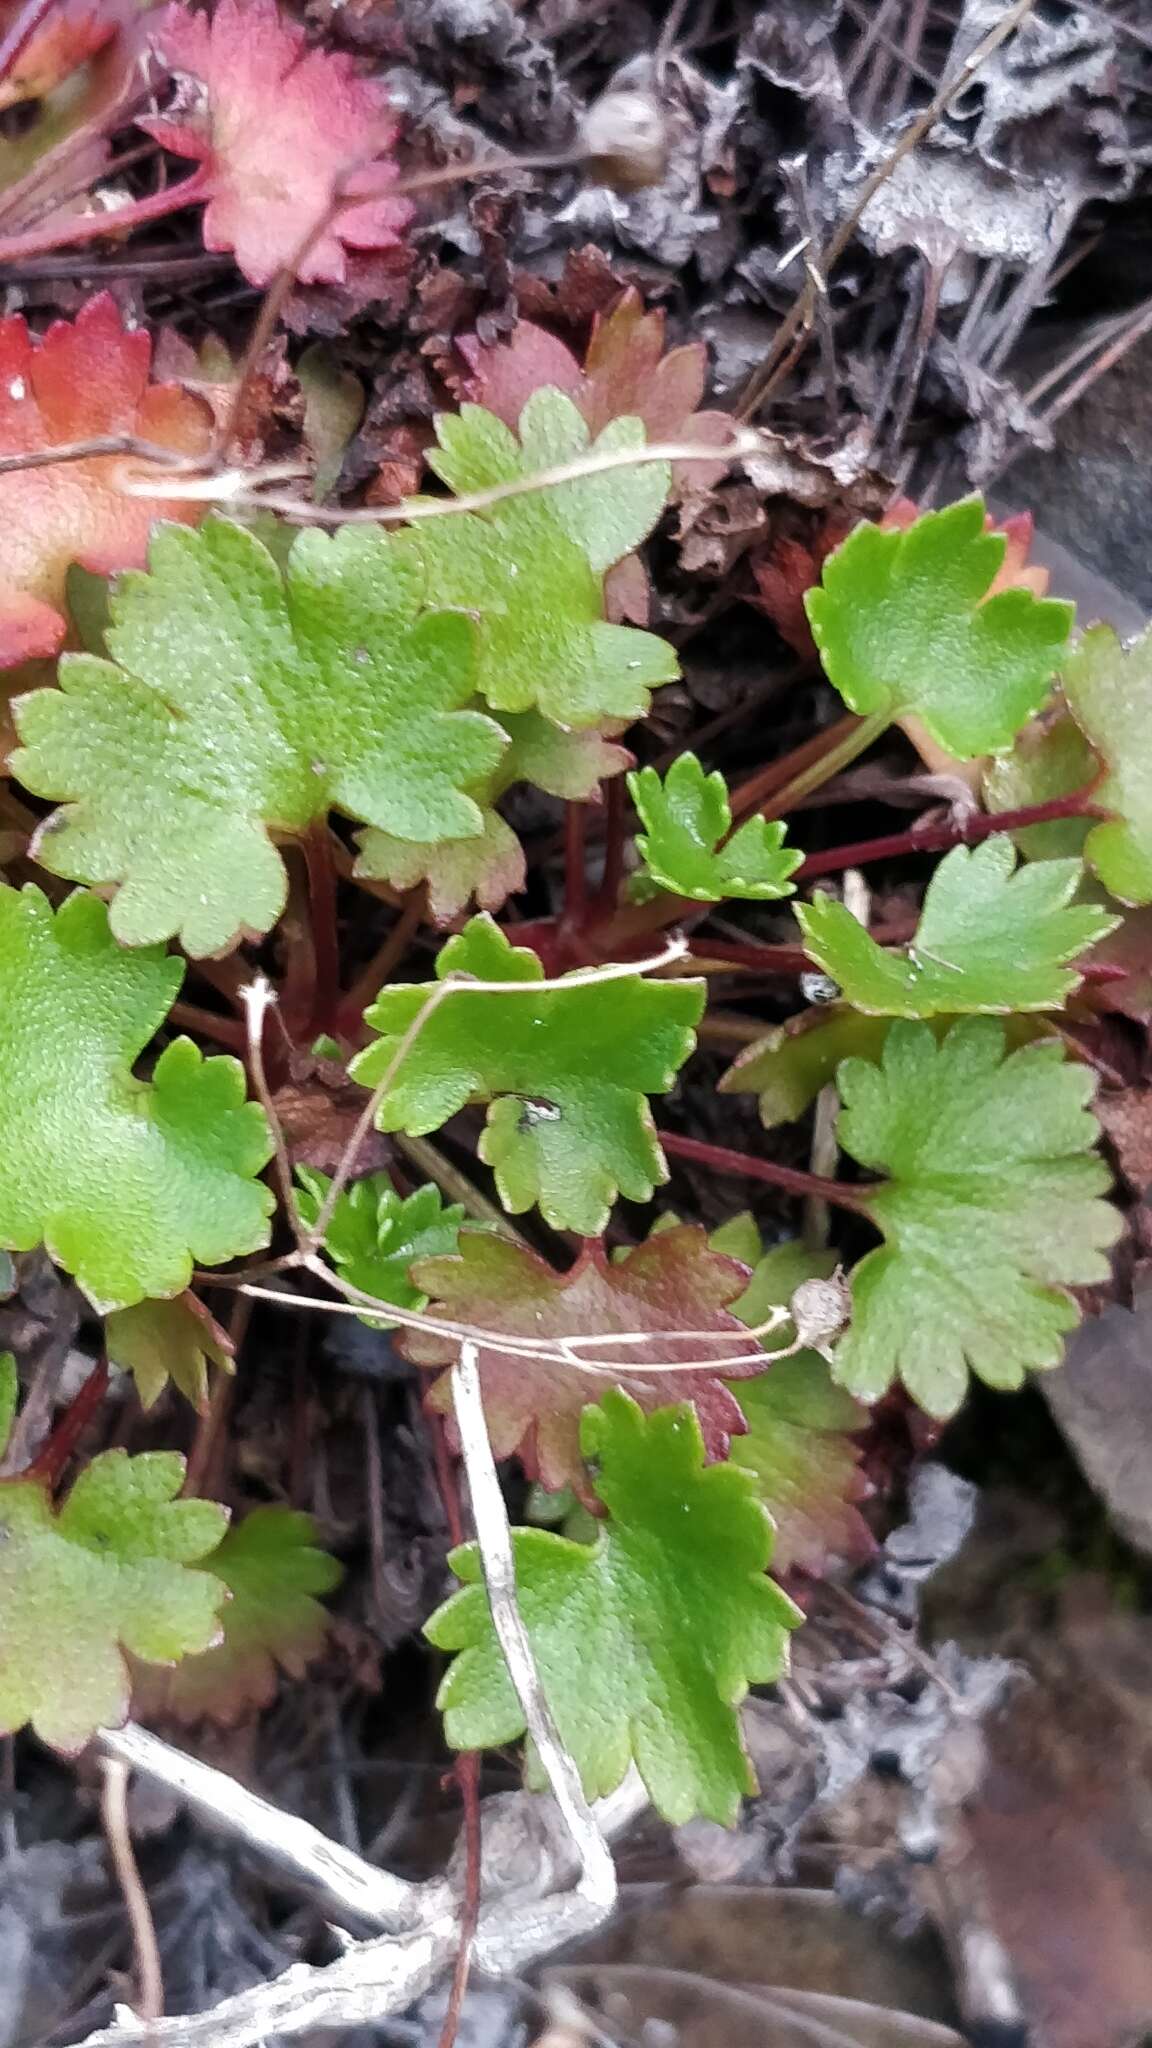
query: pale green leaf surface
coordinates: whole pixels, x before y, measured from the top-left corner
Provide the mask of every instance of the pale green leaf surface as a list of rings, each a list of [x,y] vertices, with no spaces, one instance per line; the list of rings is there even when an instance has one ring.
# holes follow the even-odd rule
[[[405,840],[432,841],[481,831],[481,810],[468,791],[494,769],[507,742],[499,727],[469,704],[476,687],[476,628],[459,612],[428,612],[420,564],[401,542],[365,528],[300,532],[283,571],[251,531],[212,517],[198,530],[161,526],[151,546],[149,571],[121,578],[108,640],[113,661],[75,655],[61,662],[60,687],[20,698],[16,715],[23,745],[12,761],[17,775],[36,794],[66,801],[40,833],[37,857],[56,874],[117,887],[111,926],[123,943],[141,944],[177,936],[194,956],[223,952],[244,933],[267,931],[284,909],[287,876],[274,837],[300,834],[334,807]]]
[[[988,761],[983,778],[983,797],[988,810],[998,813],[1043,804],[1072,794],[1092,784],[1100,769],[1100,761],[1066,709],[1053,706],[1044,716],[1022,729],[1011,751]],[[1071,817],[1013,830],[1011,836],[1025,859],[1046,860],[1084,856],[1085,841],[1092,828],[1091,819]]]
[[[491,911],[500,910],[508,896],[524,888],[527,864],[518,838],[496,810],[482,807],[480,833],[468,837],[421,844],[403,840],[370,827],[360,836],[355,875],[385,881],[403,892],[425,883],[429,917],[438,925],[450,924],[470,903]]]
[[[604,1795],[619,1785],[633,1758],[660,1814],[677,1823],[699,1813],[728,1824],[754,1783],[735,1712],[750,1685],[775,1680],[786,1662],[788,1632],[800,1616],[765,1573],[771,1554],[770,1523],[754,1495],[753,1478],[734,1465],[704,1466],[700,1431],[689,1407],[673,1407],[645,1416],[626,1394],[614,1391],[584,1413],[581,1444],[597,1470],[596,1489],[610,1516],[589,1545],[533,1528],[514,1532],[519,1603],[561,1737],[576,1762],[589,1797]],[[517,1739],[525,1724],[494,1634],[476,1546],[465,1546],[450,1559],[465,1586],[434,1615],[425,1631],[438,1648],[458,1652],[439,1693],[448,1741],[456,1748],[492,1746]]]
[[[597,797],[600,782],[625,771],[633,757],[615,741],[623,722],[606,721],[601,730],[566,731],[536,711],[502,714],[499,722],[508,734],[510,745],[501,765],[501,781],[522,780],[565,800],[587,801]]]
[[[230,1373],[233,1369],[234,1348],[227,1334],[195,1295],[187,1292],[171,1300],[148,1300],[110,1314],[105,1321],[105,1346],[110,1364],[132,1372],[142,1406],[146,1409],[153,1405],[169,1381],[201,1412],[208,1400],[208,1365]]]
[[[437,1129],[472,1099],[491,1103],[479,1154],[493,1169],[501,1201],[514,1214],[537,1204],[552,1227],[598,1235],[618,1194],[645,1201],[668,1174],[645,1097],[667,1092],[690,1051],[706,995],[699,981],[653,982],[636,975],[605,983],[573,979],[569,987],[499,994],[463,989],[443,1000],[424,1024],[379,1108],[378,1128],[422,1135]],[[489,917],[478,916],[440,950],[437,978],[464,975],[487,981],[533,983],[544,977],[537,955],[514,947]],[[380,1039],[357,1056],[350,1071],[370,1089],[383,1079],[403,1036],[432,993],[427,985],[400,985],[384,989],[364,1016]]]
[[[343,1573],[336,1560],[316,1546],[314,1521],[308,1515],[274,1504],[255,1508],[228,1530],[220,1544],[204,1560],[204,1565],[232,1594],[221,1612],[221,1639],[215,1646],[185,1658],[170,1672],[143,1671],[133,1686],[133,1697],[188,1724],[206,1719],[227,1726],[273,1703],[280,1669],[299,1679],[324,1649],[331,1619],[317,1598],[337,1586]]]
[[[628,786],[644,829],[636,838],[648,879],[658,887],[696,901],[713,902],[728,898],[775,900],[793,893],[790,877],[802,863],[803,854],[785,844],[785,824],[756,817],[747,821],[721,846],[731,826],[731,813],[725,779],[717,772],[706,774],[695,754],[680,754],[663,779],[652,766],[628,776]]]
[[[1092,800],[1116,816],[1094,824],[1085,842],[1085,857],[1101,880],[1119,901],[1136,906],[1152,902],[1152,753],[1147,742],[1152,714],[1152,628],[1147,630],[1126,650],[1111,627],[1097,624],[1084,632],[1063,667],[1064,691],[1078,724],[1107,767]]]
[[[516,436],[485,408],[469,405],[436,421],[440,448],[429,455],[430,464],[457,495],[466,495],[592,456],[644,448],[647,437],[642,419],[624,416],[611,421],[593,441],[584,415],[564,392],[546,387],[532,393],[521,414]],[[538,518],[544,534],[558,528],[579,547],[592,569],[601,574],[638,546],[655,525],[665,505],[671,481],[670,465],[662,462],[618,467],[504,501],[506,506],[518,505],[525,519]]]
[[[214,1265],[267,1244],[273,1195],[257,1178],[273,1149],[260,1105],[246,1101],[244,1068],[232,1057],[204,1058],[190,1040],[178,1037],[159,1055],[149,1081],[135,1078],[131,1065],[164,1020],[181,984],[182,964],[154,949],[126,952],[110,936],[106,905],[78,891],[54,914],[41,892],[30,884],[21,892],[0,886],[0,1244],[22,1252],[42,1243],[104,1310],[185,1290],[195,1264]]]
[[[1104,1200],[1111,1176],[1093,1147],[1100,1131],[1089,1109],[1095,1078],[1087,1068],[1065,1061],[1060,1043],[1040,1042],[1007,1054],[1003,1027],[990,1017],[959,1020],[939,1044],[927,1024],[896,1022],[888,1034],[879,1065],[848,1058],[839,1069],[841,1145],[859,1163],[890,1177],[868,1196],[867,1211],[887,1241],[852,1272],[853,1322],[835,1350],[836,1379],[863,1399],[877,1399],[898,1376],[920,1407],[941,1418],[953,1413],[965,1395],[969,1369],[995,1388],[1018,1388],[1026,1371],[1058,1364],[1064,1335],[1079,1319],[1067,1287],[1102,1282],[1110,1274],[1106,1251],[1121,1231],[1120,1217]]]
[[[537,709],[560,726],[576,730],[641,717],[648,708],[650,690],[680,673],[672,647],[656,636],[604,620],[603,577],[606,568],[640,539],[656,515],[653,479],[660,483],[659,466],[652,465],[501,500],[484,512],[421,521],[399,542],[426,566],[429,589],[436,603],[476,613],[482,622],[478,691],[495,710],[516,713]],[[536,472],[538,465],[503,424],[480,407],[469,406],[437,422],[442,448],[428,459],[454,490],[463,495]],[[582,431],[579,415],[560,394],[546,391],[537,397],[568,407]],[[547,435],[555,440],[555,423],[548,415]],[[640,480],[648,497],[639,502]]]
[[[854,1008],[874,1014],[913,1017],[963,1013],[1059,1009],[1082,977],[1066,965],[1114,929],[1118,920],[1097,906],[1072,902],[1084,876],[1079,859],[1054,859],[1019,865],[1010,837],[996,834],[971,850],[957,845],[939,862],[927,889],[914,942],[900,949],[883,949],[841,902],[824,892],[795,908],[809,956],[832,978]]]
[[[410,1266],[415,1259],[455,1254],[465,1213],[462,1205],[444,1205],[439,1189],[430,1182],[404,1198],[395,1191],[386,1173],[360,1178],[340,1193],[325,1235],[324,1247],[336,1268],[350,1284],[384,1301],[405,1309],[424,1309],[429,1297],[410,1279]],[[297,1203],[302,1220],[308,1227],[315,1223],[330,1185],[330,1177],[316,1169],[299,1167]],[[362,1319],[376,1328],[392,1327],[384,1319],[367,1315]]]
[[[11,1733],[28,1722],[44,1741],[68,1753],[79,1750],[99,1726],[120,1724],[128,1710],[129,1686],[124,1651],[152,1663],[168,1663],[207,1648],[217,1637],[226,1588],[206,1569],[195,1569],[220,1542],[226,1522],[225,1510],[211,1502],[176,1499],[184,1477],[184,1459],[173,1453],[148,1453],[132,1458],[115,1449],[93,1459],[57,1513],[44,1487],[31,1479],[0,1481],[0,1729]]]
[[[1005,557],[1004,535],[986,531],[984,501],[974,497],[921,517],[906,530],[862,523],[825,562],[820,586],[805,594],[806,609],[825,670],[853,712],[919,717],[933,737],[953,754],[967,759],[1004,748],[1042,704],[1068,638],[1074,607],[1014,587],[987,595]]]

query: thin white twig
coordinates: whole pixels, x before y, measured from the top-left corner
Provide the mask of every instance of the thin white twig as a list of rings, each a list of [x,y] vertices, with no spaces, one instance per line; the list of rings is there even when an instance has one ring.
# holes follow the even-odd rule
[[[253,983],[242,986],[239,992],[244,1005],[250,1074],[260,1103],[264,1110],[273,1142],[279,1191],[288,1217],[294,1224],[297,1217],[292,1169],[283,1129],[268,1082],[263,1057],[264,1026],[268,1011],[276,1005],[278,998],[266,977],[260,974]]]
[[[482,490],[444,499],[422,498],[403,500],[396,504],[348,508],[326,507],[262,489],[262,480],[273,481],[271,470],[227,470],[201,477],[177,478],[162,485],[124,470],[115,480],[117,489],[126,496],[257,506],[289,518],[303,518],[308,524],[347,525],[392,525],[483,512],[504,501],[614,471],[660,463],[723,463],[762,451],[764,437],[755,429],[735,425],[731,442],[718,446],[687,442],[657,443],[590,454]]]
[[[103,1729],[97,1738],[104,1754],[169,1786],[212,1823],[245,1840],[321,1898],[332,1917],[355,1928],[371,1927],[403,1934],[422,1923],[427,1910],[425,1889],[378,1869],[331,1840],[306,1821],[262,1799],[222,1773],[166,1743],[157,1736],[131,1723],[118,1730]]]
[[[751,1341],[772,1333],[792,1318],[788,1306],[776,1305],[762,1322],[730,1337],[715,1331],[678,1329],[585,1334],[538,1340],[395,1306],[345,1282],[319,1259],[310,1256],[299,1262],[308,1272],[346,1291],[352,1299],[339,1301],[240,1281],[233,1291],[280,1306],[362,1318],[369,1311],[389,1322],[454,1342],[471,1342],[521,1357],[553,1364],[567,1364],[590,1375],[616,1377],[631,1370],[641,1376],[679,1372],[729,1371],[735,1366],[758,1363],[766,1370],[768,1362],[761,1348],[684,1360],[609,1361],[601,1364],[578,1356],[580,1349],[607,1344],[633,1346],[690,1342],[722,1344]],[[230,1276],[200,1275],[208,1284],[231,1284]],[[429,1369],[440,1370],[448,1361],[440,1361]],[[776,1351],[773,1360],[785,1355]]]
[[[532,1647],[517,1602],[515,1562],[509,1523],[485,1420],[477,1345],[465,1342],[452,1372],[454,1411],[472,1508],[476,1537],[495,1631],[532,1741],[579,1860],[581,1874],[575,1890],[588,1904],[590,1927],[609,1916],[616,1904],[617,1884],[614,1862],[596,1817],[584,1793],[577,1768],[559,1734],[539,1676]]]

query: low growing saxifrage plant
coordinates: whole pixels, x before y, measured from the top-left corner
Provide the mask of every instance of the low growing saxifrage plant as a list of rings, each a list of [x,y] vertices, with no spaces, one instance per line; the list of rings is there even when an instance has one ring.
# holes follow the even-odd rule
[[[647,317],[629,300],[560,388],[554,381],[441,418],[430,466],[450,496],[412,502],[407,524],[303,528],[175,510],[112,580],[105,615],[13,709],[12,797],[36,828],[18,853],[40,876],[0,891],[0,1247],[17,1256],[43,1246],[103,1322],[103,1356],[33,1462],[0,1482],[0,1720],[71,1752],[130,1707],[226,1717],[270,1697],[278,1667],[300,1673],[324,1643],[323,1596],[339,1577],[306,1517],[271,1503],[229,1527],[223,1506],[182,1492],[186,1467],[175,1451],[102,1451],[61,1484],[117,1366],[149,1407],[170,1380],[197,1407],[231,1352],[203,1297],[320,1290],[397,1343],[455,1446],[450,1370],[463,1340],[476,1342],[491,1445],[535,1484],[533,1518],[514,1531],[519,1602],[558,1727],[591,1795],[609,1792],[634,1760],[663,1815],[731,1820],[750,1781],[737,1715],[744,1693],[784,1669],[802,1574],[868,1552],[860,1432],[894,1387],[934,1419],[955,1413],[973,1375],[1001,1390],[1058,1361],[1083,1288],[1105,1281],[1120,1222],[1100,1148],[1086,1031],[1128,908],[1152,902],[1152,774],[1129,742],[1152,706],[1152,640],[1125,649],[1101,626],[1075,638],[1071,609],[1004,575],[1006,544],[978,500],[852,530],[806,595],[809,629],[845,715],[763,780],[733,786],[692,751],[659,761],[643,721],[680,670],[672,645],[618,600],[679,479],[645,452],[645,418],[610,408],[631,335],[651,344]],[[765,1135],[752,1152],[662,1127],[727,966],[773,971],[788,956],[825,998],[743,1045],[719,1090],[759,1098]],[[804,858],[795,811],[895,724],[944,760],[969,799],[938,825]],[[439,1696],[448,1742],[467,1749],[516,1741],[524,1721],[496,1639],[474,1546],[451,1555],[459,1588],[426,1623],[448,1663]],[[829,1203],[845,1229],[766,1245],[746,1213],[710,1233],[660,1207],[672,1157]],[[364,1108],[334,1173],[293,1159],[273,1114],[289,1056]],[[509,793],[520,784],[567,805],[567,900],[550,914],[513,918],[528,866]],[[927,864],[915,928],[872,932],[828,877],[890,852]],[[137,358],[132,403],[152,434],[192,447],[196,415],[149,383],[147,354],[101,305],[79,315]],[[1,623],[27,653],[50,657],[62,640],[63,573],[48,565],[37,588],[7,591]],[[431,1139],[455,1118],[454,1148],[474,1140],[475,1170],[413,1185],[410,1151],[364,1175],[363,1136]],[[788,1165],[778,1134],[834,1088],[840,1179]],[[770,905],[793,927],[778,941],[717,935],[716,906]],[[40,405],[70,360],[65,336],[34,347],[22,338]],[[679,364],[681,435],[698,430],[698,351]],[[586,883],[588,807],[604,806],[604,875]],[[359,902],[385,936],[376,964],[357,945]],[[18,1426],[15,1367],[3,1370],[4,1434]],[[531,479],[575,462],[579,476],[534,489]],[[82,559],[106,569],[97,519]],[[207,217],[227,232],[220,179]]]

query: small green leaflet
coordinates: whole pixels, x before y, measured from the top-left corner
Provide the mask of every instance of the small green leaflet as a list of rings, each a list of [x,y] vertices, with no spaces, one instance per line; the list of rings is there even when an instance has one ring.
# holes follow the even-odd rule
[[[205,1306],[189,1291],[172,1300],[147,1300],[109,1314],[105,1323],[105,1344],[109,1363],[133,1373],[141,1405],[146,1409],[153,1405],[170,1380],[200,1412],[207,1408],[209,1364],[229,1373],[233,1371],[234,1348],[226,1331],[219,1326]]]
[[[480,832],[482,811],[468,792],[494,769],[508,741],[499,726],[469,705],[476,688],[476,626],[460,612],[426,611],[423,571],[404,544],[372,529],[304,530],[294,541],[283,570],[255,534],[224,519],[210,518],[198,529],[161,525],[150,550],[150,570],[121,577],[108,642],[113,661],[82,654],[60,662],[60,687],[20,698],[16,716],[23,745],[12,765],[29,790],[67,803],[38,834],[37,857],[53,872],[93,883],[118,884],[111,925],[121,942],[136,945],[177,936],[192,956],[222,953],[244,933],[267,931],[285,907],[287,875],[273,835],[299,836],[333,807],[402,839],[426,842]]]
[[[772,1570],[782,1574],[796,1567],[818,1574],[831,1556],[857,1561],[872,1553],[873,1540],[856,1504],[870,1490],[860,1471],[852,1434],[867,1424],[867,1411],[833,1381],[828,1363],[814,1351],[805,1350],[771,1363],[764,1373],[730,1386],[744,1413],[748,1433],[731,1441],[730,1461],[755,1474],[758,1495],[777,1527]],[[797,1240],[777,1245],[761,1257],[759,1233],[753,1224],[753,1242],[747,1246],[754,1269],[749,1286],[733,1309],[750,1328],[766,1320],[773,1306],[786,1304],[803,1281],[830,1276],[837,1264],[836,1254],[811,1252]],[[769,1355],[792,1342],[796,1333],[788,1323],[761,1341]],[[711,1237],[712,1246],[737,1252],[733,1233],[746,1219],[737,1218]]]
[[[576,729],[640,717],[647,711],[650,689],[679,675],[672,646],[655,635],[604,621],[603,573],[641,541],[659,516],[670,483],[667,465],[651,464],[610,471],[556,487],[501,499],[482,512],[421,520],[398,542],[425,564],[432,602],[477,614],[482,622],[478,691],[494,709],[519,713],[535,707],[560,725]],[[470,404],[437,422],[441,448],[428,459],[447,484],[461,496],[514,481],[589,453],[588,427],[572,402],[557,390],[535,392],[521,416],[519,441],[494,415]],[[612,421],[595,444],[596,453],[644,445],[640,420]]]
[[[317,1598],[337,1586],[343,1574],[337,1560],[315,1546],[315,1527],[309,1515],[271,1504],[251,1510],[204,1560],[204,1565],[232,1594],[221,1614],[221,1640],[202,1654],[184,1658],[171,1672],[140,1671],[133,1685],[133,1707],[171,1714],[187,1724],[207,1718],[225,1726],[271,1704],[276,1695],[279,1669],[299,1678],[323,1651],[331,1619]]]
[[[246,1101],[244,1068],[232,1057],[204,1058],[188,1038],[177,1038],[158,1056],[149,1081],[135,1078],[131,1065],[164,1021],[181,984],[183,964],[155,949],[124,951],[109,933],[107,906],[78,891],[55,914],[40,890],[28,884],[21,892],[0,886],[0,1245],[23,1252],[43,1243],[103,1311],[185,1290],[195,1262],[209,1266],[266,1245],[274,1197],[256,1177],[271,1156],[271,1140],[260,1105]]]
[[[821,585],[805,594],[807,612],[826,672],[853,712],[891,717],[918,716],[935,739],[953,754],[966,759],[1004,748],[1044,701],[1070,632],[1074,608],[1015,587],[988,594],[1005,556],[1005,536],[987,531],[984,501],[972,496],[942,511],[925,513],[906,530],[862,523],[825,562]]]
[[[645,1416],[628,1396],[614,1389],[582,1417],[582,1448],[597,1467],[596,1489],[610,1516],[587,1545],[536,1528],[514,1531],[519,1604],[561,1737],[576,1762],[589,1798],[607,1794],[621,1782],[633,1758],[658,1811],[672,1823],[700,1814],[729,1825],[754,1781],[741,1739],[737,1709],[750,1684],[774,1681],[786,1663],[788,1631],[801,1617],[765,1573],[771,1554],[771,1524],[755,1496],[752,1476],[733,1465],[704,1466],[700,1431],[690,1408],[678,1405]],[[513,1742],[525,1724],[494,1634],[476,1546],[454,1551],[449,1562],[465,1586],[432,1617],[425,1632],[437,1647],[458,1653],[439,1690],[447,1739],[457,1749]]]
[[[867,1196],[867,1211],[887,1242],[862,1260],[852,1274],[853,1320],[835,1351],[835,1376],[866,1401],[878,1398],[898,1375],[917,1404],[938,1418],[953,1414],[966,1393],[969,1368],[992,1387],[1017,1388],[1028,1370],[1058,1364],[1064,1335],[1080,1318],[1067,1286],[1105,1281],[1110,1269],[1105,1252],[1120,1233],[1121,1218],[1104,1200],[1111,1176],[1093,1147],[1100,1133],[1089,1108],[1095,1077],[1082,1065],[1065,1062],[1061,1044],[1044,1040],[1005,1055],[1005,1030],[992,1018],[972,1017],[956,1022],[940,1044],[927,1024],[896,1022],[888,1033],[879,1066],[851,1057],[839,1068],[840,1142],[852,1158],[891,1177]]]
[[[99,1726],[119,1724],[128,1710],[129,1686],[124,1651],[148,1662],[167,1664],[205,1649],[220,1636],[219,1613],[227,1593],[222,1581],[200,1566],[220,1542],[228,1517],[215,1503],[177,1499],[184,1476],[184,1460],[175,1453],[146,1453],[130,1459],[122,1449],[99,1454],[81,1475],[58,1513],[44,1487],[30,1478],[0,1481],[0,1730],[13,1732],[27,1723],[49,1745],[68,1753],[78,1752]]]
[[[461,1205],[444,1205],[438,1188],[430,1183],[401,1198],[385,1173],[355,1181],[339,1195],[323,1244],[338,1271],[354,1286],[396,1307],[419,1310],[426,1306],[428,1298],[409,1278],[410,1263],[419,1258],[456,1254],[465,1211]],[[315,1224],[331,1183],[328,1176],[315,1169],[298,1168],[297,1207],[306,1227]],[[362,1319],[375,1328],[391,1328],[386,1319],[367,1315]]]
[[[1106,764],[1107,771],[1092,800],[1116,815],[1094,825],[1085,843],[1085,856],[1105,886],[1122,902],[1135,905],[1152,902],[1152,765],[1147,740],[1152,703],[1152,627],[1125,649],[1111,627],[1096,624],[1083,634],[1064,665],[1064,691],[1079,727]]]
[[[472,1099],[491,1103],[479,1155],[493,1169],[501,1201],[514,1214],[538,1204],[552,1227],[598,1236],[618,1194],[643,1202],[668,1175],[645,1096],[668,1091],[695,1042],[693,1030],[704,1008],[705,987],[697,980],[655,982],[636,975],[605,982],[575,974],[538,993],[530,986],[544,978],[541,960],[528,949],[515,949],[491,919],[481,914],[440,950],[436,972],[441,983],[454,976],[526,986],[503,993],[461,988],[432,1008],[379,1106],[378,1127],[420,1135],[436,1130]],[[428,1004],[434,986],[398,985],[384,989],[364,1017],[381,1038],[356,1057],[349,1071],[367,1088],[382,1082],[405,1034]]]
[[[1079,859],[1052,859],[1019,866],[1010,837],[996,834],[971,850],[957,845],[941,860],[927,889],[914,943],[893,952],[880,947],[843,904],[825,892],[796,909],[808,955],[839,985],[846,999],[860,1011],[916,1018],[944,1014],[1058,1009],[1082,979],[1066,965],[1115,928],[1119,920],[1097,906],[1073,903],[1084,874]]]
[[[732,823],[726,783],[718,772],[706,774],[695,754],[680,754],[663,780],[652,766],[628,776],[628,786],[644,829],[636,843],[645,863],[644,882],[695,901],[712,902],[727,898],[775,900],[793,893],[789,878],[802,863],[802,853],[784,845],[785,825],[757,817],[749,820],[723,845]]]

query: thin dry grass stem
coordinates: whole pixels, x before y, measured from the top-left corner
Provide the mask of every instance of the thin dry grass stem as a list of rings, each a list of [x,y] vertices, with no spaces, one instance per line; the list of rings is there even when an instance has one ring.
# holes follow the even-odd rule
[[[724,447],[678,440],[593,453],[462,496],[439,499],[419,498],[386,505],[345,508],[319,506],[310,501],[267,491],[263,485],[299,471],[282,464],[252,469],[229,469],[178,477],[161,487],[150,479],[137,479],[127,472],[118,478],[116,486],[122,494],[135,497],[163,497],[179,501],[219,503],[273,511],[286,519],[330,526],[406,524],[485,511],[502,502],[589,477],[657,463],[715,463],[755,454],[764,446],[760,432],[734,424],[732,441]]]
[[[135,2012],[145,2022],[158,2020],[164,2011],[164,1994],[160,1954],[153,1919],[133,1848],[127,1808],[128,1767],[121,1759],[105,1756],[101,1761],[102,1772],[101,1817],[109,1852],[129,1922],[135,1962],[136,1988]]]
[[[815,270],[825,281],[845,253],[873,197],[891,177],[901,161],[925,138],[950,105],[1000,45],[1012,35],[1031,9],[1035,0],[1016,0],[943,85],[919,116],[904,130],[885,158],[864,182],[852,207],[819,255]],[[793,359],[793,343],[799,339],[802,346],[813,324],[816,296],[811,277],[782,322],[768,355],[748,381],[734,417],[744,423],[762,406]]]

